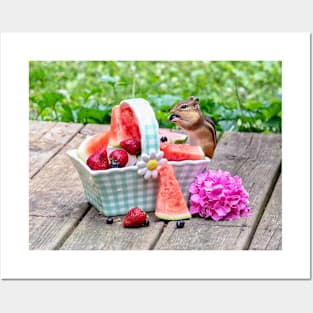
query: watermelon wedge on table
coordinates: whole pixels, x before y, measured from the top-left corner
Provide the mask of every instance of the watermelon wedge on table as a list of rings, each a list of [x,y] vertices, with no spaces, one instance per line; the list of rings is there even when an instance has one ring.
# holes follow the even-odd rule
[[[159,185],[158,189],[156,206],[155,215],[159,218],[165,220],[177,220],[188,219],[192,217],[189,211],[185,200],[180,188],[180,186],[176,178],[175,173],[173,168],[170,164],[166,163],[160,166],[160,168],[158,172],[159,176]]]

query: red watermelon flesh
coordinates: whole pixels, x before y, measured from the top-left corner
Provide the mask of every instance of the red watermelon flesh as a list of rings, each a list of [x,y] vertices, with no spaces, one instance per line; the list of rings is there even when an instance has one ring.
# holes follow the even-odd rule
[[[122,105],[117,105],[112,108],[111,123],[110,127],[111,135],[110,140],[110,144],[114,146],[118,146],[121,141],[132,138],[140,141],[141,137],[139,128],[137,120],[132,110],[129,106],[124,104]]]
[[[99,150],[102,148],[106,148],[108,145],[110,138],[110,131],[107,131],[100,133],[93,136],[87,137],[80,145],[78,149],[78,155],[81,159],[86,160],[90,155]]]
[[[168,161],[172,161],[193,160],[200,160],[204,159],[205,156],[202,149],[198,146],[194,146],[186,144],[174,144],[167,142],[165,142],[160,144],[160,150],[164,152],[164,159],[165,157]]]
[[[173,168],[170,164],[166,163],[160,166],[158,171],[159,177],[159,185],[158,189],[156,206],[155,215],[159,218],[165,220],[176,220],[187,219],[191,217],[191,215],[189,211],[185,200],[180,188],[180,186],[175,176],[175,173]]]

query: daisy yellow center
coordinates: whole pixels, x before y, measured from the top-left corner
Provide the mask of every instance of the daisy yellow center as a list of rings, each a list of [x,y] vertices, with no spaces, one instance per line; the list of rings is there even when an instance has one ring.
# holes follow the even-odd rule
[[[152,171],[156,169],[158,165],[158,164],[157,160],[150,160],[147,164],[147,166],[146,166],[148,169]]]

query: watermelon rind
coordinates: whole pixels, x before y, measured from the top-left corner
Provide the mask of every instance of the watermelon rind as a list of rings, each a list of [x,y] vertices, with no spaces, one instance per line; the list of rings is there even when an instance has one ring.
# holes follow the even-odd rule
[[[160,218],[158,219],[173,221],[186,219],[190,219],[191,218],[191,214],[189,213],[187,213],[179,215],[169,215],[165,214],[158,212],[160,213],[155,213],[156,217]]]
[[[163,136],[168,137],[166,138],[170,141],[169,142],[177,144],[183,144],[187,142],[188,140],[188,135],[182,133],[171,131],[164,129],[159,129],[159,134],[160,138]]]
[[[172,141],[173,143],[178,144],[183,144],[187,142],[188,140],[188,136],[187,136],[183,139],[176,139]]]
[[[86,149],[87,145],[91,139],[92,138],[95,136],[87,136],[80,145],[77,151],[77,156],[82,160],[85,162],[86,162],[87,156],[85,152],[84,152]]]
[[[156,205],[155,214],[159,219],[166,220],[175,220],[190,219],[191,215],[188,209],[188,207],[181,190],[179,183],[176,178],[174,169],[171,164],[165,163],[159,169],[159,184],[158,188]]]

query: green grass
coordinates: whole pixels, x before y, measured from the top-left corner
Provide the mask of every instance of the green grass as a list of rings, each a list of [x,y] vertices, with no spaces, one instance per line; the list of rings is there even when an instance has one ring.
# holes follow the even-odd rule
[[[160,61],[88,61],[81,62],[67,61],[31,61],[29,65],[29,118],[38,120],[89,123],[110,123],[111,111],[112,106],[127,98],[140,97],[147,99],[153,107],[161,127],[175,127],[167,119],[169,110],[173,104],[191,95],[199,97],[202,111],[210,116],[215,122],[219,131],[231,130],[236,131],[250,131],[268,133],[273,132],[277,133],[281,132],[281,78],[282,64],[278,61],[251,61],[247,62],[231,61],[216,61],[212,62],[196,61],[170,62]]]

